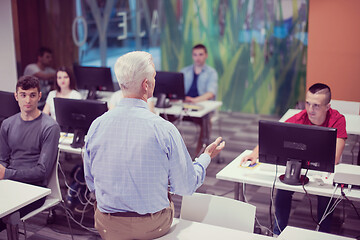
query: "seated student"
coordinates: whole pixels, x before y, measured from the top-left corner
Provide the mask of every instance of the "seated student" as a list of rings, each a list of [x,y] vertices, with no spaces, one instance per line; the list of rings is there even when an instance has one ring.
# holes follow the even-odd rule
[[[306,109],[286,120],[286,122],[308,125],[314,125],[335,128],[337,129],[337,138],[336,149],[335,164],[338,164],[344,148],[347,137],[345,117],[335,110],[330,107],[331,91],[327,85],[320,83],[316,83],[310,87],[306,94]],[[278,235],[287,225],[291,208],[291,204],[293,192],[279,189],[277,191],[275,203],[275,214],[279,224],[275,223],[274,234]],[[318,196],[318,210],[317,208],[318,221],[320,221],[325,211],[330,199],[329,197]],[[330,213],[320,225],[319,231],[330,232],[331,228],[332,213]],[[241,163],[248,160],[251,160],[251,165],[255,163],[259,155],[259,149],[257,145],[250,155],[244,157],[241,161]],[[276,226],[279,225],[280,229]]]
[[[0,132],[0,181],[3,179],[8,179],[36,185],[46,187],[48,179],[56,161],[60,132],[60,127],[52,118],[47,115],[42,113],[37,107],[41,96],[39,81],[36,77],[30,76],[25,76],[20,78],[16,86],[15,97],[19,104],[20,112],[4,120]],[[44,204],[45,197],[35,202],[24,207],[19,210],[21,217]],[[0,231],[5,228],[5,224],[0,220]]]
[[[216,70],[206,64],[206,60],[208,56],[207,50],[205,46],[201,44],[197,44],[192,48],[192,52],[193,64],[182,69],[181,71],[184,75],[185,92],[186,96],[185,101],[194,103],[202,101],[215,99],[217,91],[218,83],[218,75]]]
[[[192,48],[192,52],[193,64],[181,69],[181,71],[184,75],[185,95],[185,102],[196,103],[207,100],[214,100],[216,96],[218,85],[218,75],[215,69],[205,64],[208,57],[207,48],[202,44],[197,44]],[[197,154],[201,151],[203,142],[203,137],[205,133],[203,128],[201,122],[196,119],[191,119],[193,121],[201,126],[199,140],[196,149]],[[207,123],[210,127],[210,119],[208,119]],[[210,129],[211,127],[207,128]]]
[[[75,90],[75,84],[76,84],[74,76],[70,70],[64,66],[59,68],[56,72],[56,80],[54,84],[55,86],[55,90],[53,90],[49,93],[47,97],[45,106],[44,107],[43,112],[49,115],[54,119],[56,120],[55,112],[54,99],[55,97],[59,98],[63,98],[80,99],[82,98],[80,93],[79,92]]]

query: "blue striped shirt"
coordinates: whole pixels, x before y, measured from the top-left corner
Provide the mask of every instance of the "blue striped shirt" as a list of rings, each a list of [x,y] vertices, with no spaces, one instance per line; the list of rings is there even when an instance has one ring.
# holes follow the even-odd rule
[[[141,214],[157,212],[169,206],[169,201],[167,195],[169,184],[170,191],[179,195],[191,195],[205,180],[206,169],[210,162],[209,154],[203,154],[193,163],[181,136],[174,125],[149,111],[147,103],[140,99],[124,98],[119,103],[117,107],[98,118],[93,122],[88,132],[85,147],[84,160],[85,180],[90,191],[95,191],[98,207],[101,212],[108,213],[130,211]]]

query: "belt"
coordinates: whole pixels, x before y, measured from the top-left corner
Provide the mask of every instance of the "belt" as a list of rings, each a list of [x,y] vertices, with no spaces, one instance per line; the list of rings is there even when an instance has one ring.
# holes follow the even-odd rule
[[[108,213],[109,215],[119,217],[142,217],[151,216],[151,213],[141,214],[140,214],[136,212],[117,212],[113,213]]]

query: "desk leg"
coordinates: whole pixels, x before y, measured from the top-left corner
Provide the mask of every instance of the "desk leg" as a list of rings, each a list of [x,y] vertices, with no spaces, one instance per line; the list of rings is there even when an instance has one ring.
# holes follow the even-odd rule
[[[4,222],[7,226],[7,236],[8,240],[18,240],[19,238],[19,229],[18,225],[20,221],[20,214],[19,212],[15,212],[3,218]]]
[[[235,182],[234,191],[234,198],[235,200],[239,200],[244,202],[244,198],[243,187],[242,188],[243,183],[241,183]]]

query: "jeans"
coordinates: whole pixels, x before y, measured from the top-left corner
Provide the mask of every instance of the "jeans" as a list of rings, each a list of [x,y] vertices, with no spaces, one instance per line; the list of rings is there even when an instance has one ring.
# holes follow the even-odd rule
[[[275,200],[275,214],[278,222],[274,221],[274,234],[280,235],[280,230],[283,231],[286,226],[287,226],[291,209],[291,205],[292,197],[294,192],[285,190],[278,189]],[[329,197],[317,196],[318,200],[317,211],[317,221],[320,221],[325,211],[330,199]],[[324,219],[320,225],[319,231],[324,232],[330,233],[331,229],[331,225],[333,212]],[[330,206],[333,204],[330,202]],[[278,224],[280,228],[279,231]]]

